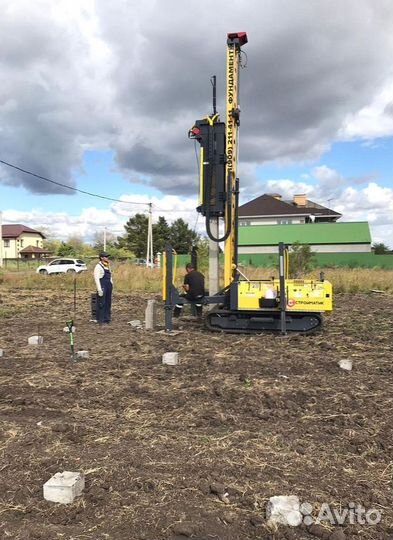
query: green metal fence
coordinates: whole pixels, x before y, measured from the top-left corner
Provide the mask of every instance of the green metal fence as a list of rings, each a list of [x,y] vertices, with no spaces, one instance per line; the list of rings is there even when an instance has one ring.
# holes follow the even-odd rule
[[[378,268],[393,269],[393,254],[381,255],[376,255],[373,253],[317,253],[313,257],[315,267],[338,267],[361,268]],[[277,254],[251,254],[239,254],[239,262],[245,265],[249,265],[259,267],[269,267],[277,265]]]

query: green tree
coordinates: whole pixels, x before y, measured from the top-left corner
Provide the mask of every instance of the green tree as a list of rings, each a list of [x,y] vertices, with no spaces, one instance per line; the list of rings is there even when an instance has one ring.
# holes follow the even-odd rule
[[[57,251],[57,255],[63,257],[77,256],[74,250],[74,247],[70,244],[62,241]]]
[[[192,245],[198,241],[199,235],[195,231],[191,230],[186,222],[181,218],[174,221],[170,228],[170,242],[173,248],[180,254],[184,254],[189,253]]]
[[[91,247],[83,242],[82,238],[77,235],[72,235],[68,237],[67,242],[68,245],[71,246],[73,254],[76,256],[81,257],[85,255],[86,253],[90,251]]]
[[[375,254],[379,255],[381,254],[385,254],[389,252],[389,248],[383,243],[382,242],[378,243],[373,243],[372,248]]]
[[[118,238],[117,248],[123,248],[134,253],[136,257],[140,258],[146,256],[148,226],[148,219],[146,215],[138,213],[129,219],[125,225],[126,235]]]
[[[51,255],[57,256],[58,252],[59,249],[62,243],[60,240],[53,239],[49,238],[47,238],[43,240],[43,248],[48,251]]]
[[[207,237],[199,237],[196,243],[197,257],[197,262],[198,270],[205,274],[208,271],[209,263],[209,241]],[[191,262],[191,257],[190,260]]]
[[[66,242],[61,242],[57,250],[56,256],[67,257],[76,257],[80,258],[87,257],[94,257],[97,253],[93,246],[87,243],[84,243],[80,237],[76,235],[73,235],[68,238]]]
[[[111,233],[106,233],[105,251],[109,253],[112,258],[134,258],[134,254],[125,247],[119,247],[116,237]],[[92,248],[97,256],[99,252],[104,251],[104,232],[97,232],[94,236],[94,243]]]
[[[109,232],[100,231],[96,231],[93,238],[93,246],[96,252],[97,251],[102,251],[104,248],[104,238],[106,235],[106,246],[116,243],[116,236]]]
[[[164,251],[166,245],[170,240],[170,228],[164,216],[159,216],[158,222],[155,224],[153,224],[153,247],[155,253]]]
[[[200,237],[197,242],[197,245],[198,259],[207,261],[209,256],[209,239],[205,237]]]
[[[290,248],[289,257],[289,276],[292,278],[298,278],[302,277],[306,274],[312,269],[314,261],[314,254],[311,250],[310,245],[303,245],[298,242],[294,242]]]
[[[50,255],[57,256],[58,250],[61,245],[61,240],[55,238],[52,233],[50,228],[48,227],[42,227],[38,229],[44,236],[43,243],[43,248],[48,251]]]
[[[104,233],[104,231],[97,231],[94,236],[93,247],[95,252],[98,253],[101,251],[104,251],[104,239],[105,241],[105,250],[113,256],[113,251],[116,250],[116,246],[117,240],[115,235],[109,232]]]

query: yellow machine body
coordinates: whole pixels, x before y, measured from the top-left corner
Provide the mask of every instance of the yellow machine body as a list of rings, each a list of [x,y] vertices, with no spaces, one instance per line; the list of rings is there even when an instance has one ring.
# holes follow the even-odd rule
[[[291,312],[301,311],[314,312],[327,312],[333,310],[332,299],[332,286],[330,282],[326,281],[294,279],[285,279],[286,291],[286,311]],[[279,310],[278,300],[280,295],[280,284],[279,280],[267,280],[265,281],[239,281],[237,287],[237,304],[238,310],[257,310],[266,309]],[[265,307],[266,300],[269,300],[272,307]],[[274,299],[276,300],[278,306],[274,307]]]

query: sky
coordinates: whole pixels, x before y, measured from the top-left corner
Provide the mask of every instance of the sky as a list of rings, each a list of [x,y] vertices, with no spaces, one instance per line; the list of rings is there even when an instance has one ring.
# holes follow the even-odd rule
[[[186,134],[195,121],[212,112],[210,76],[217,75],[218,111],[225,120],[224,99],[227,32],[247,31],[249,43],[244,46],[244,67],[240,73],[241,122],[239,144],[240,203],[244,203],[264,193],[278,192],[288,199],[298,192],[343,214],[342,221],[369,221],[374,242],[383,242],[393,248],[393,16],[392,0],[318,0],[232,0],[230,7],[226,1],[136,0],[86,0],[80,2],[65,0],[2,0],[0,67],[0,159],[70,187],[117,200],[93,197],[32,177],[0,163],[0,205],[4,223],[20,223],[44,231],[52,238],[66,239],[76,235],[89,242],[103,229],[117,236],[123,234],[125,221],[137,212],[147,212],[151,202],[155,221],[162,215],[170,222],[182,216],[191,228],[203,232],[203,219],[197,216],[198,172],[194,144]]]

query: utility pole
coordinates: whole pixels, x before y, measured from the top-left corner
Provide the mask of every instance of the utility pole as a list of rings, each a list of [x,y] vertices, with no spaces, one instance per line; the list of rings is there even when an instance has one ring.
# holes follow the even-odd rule
[[[104,227],[103,238],[103,250],[106,251],[106,241],[107,233],[106,235],[107,229],[108,228]]]
[[[3,246],[2,227],[2,212],[0,209],[0,268],[4,267],[3,266]]]
[[[148,224],[147,243],[146,262],[146,266],[149,267],[153,268],[154,264],[153,251],[153,239],[152,216],[152,202],[148,203],[149,208],[148,217]]]

